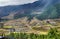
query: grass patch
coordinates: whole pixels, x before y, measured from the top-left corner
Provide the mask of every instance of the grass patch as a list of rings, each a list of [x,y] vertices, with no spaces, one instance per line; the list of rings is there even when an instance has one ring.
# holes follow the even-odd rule
[[[12,26],[3,26],[3,28],[12,28]]]

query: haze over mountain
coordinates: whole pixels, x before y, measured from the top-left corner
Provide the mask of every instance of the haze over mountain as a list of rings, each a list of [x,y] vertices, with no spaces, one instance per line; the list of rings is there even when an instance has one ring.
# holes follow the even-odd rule
[[[29,3],[21,5],[13,5],[1,6],[0,9],[0,17],[3,18],[11,18],[12,17],[13,19],[16,18],[14,19],[27,16],[28,17],[36,17],[40,19],[51,18],[60,18],[60,13],[59,15],[60,11],[60,0],[38,0],[32,3]]]

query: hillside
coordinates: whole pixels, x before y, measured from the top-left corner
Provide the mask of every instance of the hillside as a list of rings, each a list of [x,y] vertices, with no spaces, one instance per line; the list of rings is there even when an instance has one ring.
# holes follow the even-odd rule
[[[2,28],[7,29],[11,29],[9,28],[15,29],[15,32],[23,32],[32,33],[45,34],[49,32],[48,31],[52,28],[58,28],[56,29],[60,32],[59,28],[60,30],[60,19],[53,19],[41,20],[43,21],[36,19],[38,18],[33,18],[30,22],[27,17],[24,17],[19,19],[13,20],[11,20],[4,23],[4,27]],[[44,32],[45,32],[46,33],[44,33]]]
[[[38,16],[37,17],[37,18],[42,19],[55,19],[60,18],[60,4],[57,4],[47,7],[46,11],[45,11],[41,14]]]
[[[60,18],[60,13],[59,15],[60,11],[60,2],[59,4],[60,0],[55,0],[47,1],[49,0],[43,1],[45,0],[40,0],[38,1],[37,1],[33,3],[26,4],[22,5],[8,6],[0,7],[0,17],[3,19],[15,19],[23,17],[27,17],[26,16],[30,18],[30,19],[34,17],[37,17],[39,19],[45,19],[52,18],[52,19],[56,18]],[[10,18],[10,14],[13,14],[12,18],[11,16]]]

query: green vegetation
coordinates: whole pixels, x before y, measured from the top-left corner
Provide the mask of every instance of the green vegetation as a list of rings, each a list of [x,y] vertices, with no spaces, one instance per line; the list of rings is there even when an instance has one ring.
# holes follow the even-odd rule
[[[3,26],[3,28],[12,28],[12,26]]]
[[[55,4],[55,5],[47,7],[46,11],[45,11],[41,14],[38,16],[36,17],[39,19],[52,19],[59,18],[60,16],[59,12],[60,14],[60,4]]]
[[[52,28],[48,31],[50,32],[46,35],[37,34],[31,33],[30,34],[24,33],[10,33],[10,35],[8,35],[8,39],[13,39],[11,38],[16,39],[60,39],[60,34],[55,27],[54,29]]]
[[[39,20],[34,17],[30,22],[27,17],[25,18],[18,19],[10,21],[9,21],[4,24],[3,28],[0,29],[0,35],[1,33],[4,34],[4,36],[5,36],[9,39],[60,39],[60,21],[59,23],[60,20],[53,19],[43,20]],[[12,29],[11,28],[13,29],[11,30],[15,29],[15,32],[10,30]],[[21,31],[22,33],[20,33]],[[19,30],[19,31],[18,32],[18,30]],[[3,33],[3,32],[4,32],[5,33]],[[23,33],[23,32],[24,32],[25,33]]]

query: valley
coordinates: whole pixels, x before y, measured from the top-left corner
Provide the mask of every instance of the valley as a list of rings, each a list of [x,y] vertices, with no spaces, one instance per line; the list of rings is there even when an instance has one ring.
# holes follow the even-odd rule
[[[30,20],[30,22],[27,17],[24,17],[19,19],[11,20],[10,21],[7,21],[4,23],[3,27],[0,29],[0,32],[2,29],[4,32],[6,31],[7,33],[16,32],[18,33],[18,32],[25,32],[25,33],[47,34],[49,32],[50,28],[57,28],[58,31],[60,32],[60,19],[47,19],[47,20],[38,20],[37,18],[34,17],[33,19]],[[6,30],[4,31],[4,30]]]
[[[36,1],[32,3],[33,2],[29,3],[28,2],[28,0],[27,0],[26,0],[27,4],[25,2],[25,0],[21,1],[23,0],[10,0],[12,1],[8,0],[4,1],[5,0],[1,1],[0,2],[0,38],[3,39],[60,39],[60,0],[36,0]],[[17,5],[13,5],[17,3],[18,3]],[[31,0],[29,0],[29,1],[33,1]],[[7,5],[5,5],[6,2]],[[19,4],[22,3],[24,4]]]

